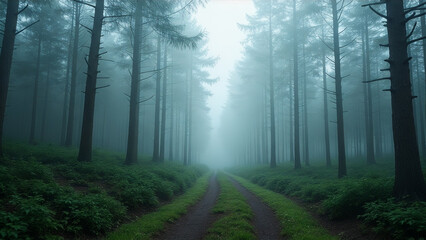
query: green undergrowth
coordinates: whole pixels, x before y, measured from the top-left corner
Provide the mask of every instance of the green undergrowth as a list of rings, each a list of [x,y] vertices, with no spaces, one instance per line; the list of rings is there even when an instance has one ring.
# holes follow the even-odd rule
[[[338,238],[329,234],[324,228],[320,227],[310,214],[293,202],[282,195],[266,189],[252,183],[238,176],[233,176],[239,183],[262,199],[263,203],[264,202],[272,208],[281,223],[282,229],[281,234],[288,239],[301,240],[329,240],[338,239]]]
[[[219,219],[213,223],[213,224],[208,230],[205,240],[228,239],[240,240],[247,239],[256,239],[251,221],[253,217],[253,214],[251,209],[244,197],[232,184],[227,177],[222,173],[218,173],[218,180],[220,185],[221,191],[217,202],[213,209],[213,213],[218,214]]]
[[[377,201],[365,204],[366,212],[358,217],[362,219],[367,223],[373,224],[374,228],[377,232],[388,233],[395,239],[423,239],[426,235],[426,202],[398,201],[394,201],[396,200],[391,198],[384,201]]]
[[[232,169],[231,172],[252,182],[258,185],[287,196],[294,197],[318,207],[318,212],[325,215],[334,220],[338,220],[352,218],[362,215],[362,219],[367,223],[377,226],[375,229],[382,233],[393,236],[398,239],[405,239],[419,235],[416,231],[408,230],[407,222],[412,228],[423,229],[426,224],[426,218],[422,218],[423,221],[419,221],[416,217],[415,211],[406,211],[399,205],[392,205],[397,208],[395,212],[391,213],[393,209],[384,207],[382,208],[388,210],[381,213],[377,211],[373,213],[373,210],[382,206],[391,205],[394,169],[392,161],[387,161],[367,166],[364,164],[354,163],[350,163],[348,167],[348,176],[338,180],[336,175],[337,171],[336,167],[328,168],[320,166],[305,167],[299,170],[294,170],[293,165],[285,165],[272,169],[266,166],[258,167]],[[415,205],[419,211],[425,212],[426,209],[424,204]],[[384,223],[393,225],[391,228],[381,227]]]
[[[73,149],[46,145],[29,145],[18,143],[5,143],[5,154],[0,163],[0,239],[48,239],[79,238],[87,236],[101,236],[129,219],[128,213],[137,210],[148,210],[157,208],[160,202],[170,200],[175,196],[184,192],[203,174],[208,170],[204,166],[185,167],[178,164],[169,163],[165,164],[153,163],[147,159],[140,159],[139,164],[128,166],[123,166],[124,156],[120,154],[100,151],[94,151],[92,163],[81,163],[76,160],[77,150]]]
[[[159,208],[157,211],[144,215],[137,220],[133,222],[123,225],[115,231],[107,235],[107,240],[123,240],[150,239],[161,232],[163,230],[167,223],[172,223],[187,212],[188,208],[196,203],[204,194],[207,188],[210,174],[206,174],[206,175],[198,179],[194,186],[190,188],[187,192],[177,198],[172,202]]]

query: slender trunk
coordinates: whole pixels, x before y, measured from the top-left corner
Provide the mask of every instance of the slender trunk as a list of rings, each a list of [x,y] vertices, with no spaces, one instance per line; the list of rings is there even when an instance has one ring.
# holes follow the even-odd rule
[[[74,19],[76,8],[74,4],[71,22],[70,32],[69,37],[69,41],[67,57],[66,75],[65,80],[64,98],[63,101],[62,117],[61,130],[61,139],[60,141],[61,145],[65,145],[66,130],[67,124],[67,109],[69,105],[69,93],[70,83],[69,85],[70,76],[71,60],[73,43],[72,39],[73,33],[74,23]]]
[[[96,89],[96,83],[98,71],[100,43],[102,28],[104,5],[104,0],[97,0],[96,3],[95,13],[92,32],[90,49],[89,51],[88,66],[86,82],[84,107],[82,127],[81,136],[80,146],[79,150],[78,159],[81,162],[86,162],[91,161],[92,155],[93,122],[94,118],[95,99]]]
[[[0,157],[3,156],[3,129],[5,114],[7,97],[10,77],[14,47],[16,32],[16,28],[18,15],[19,1],[17,0],[8,0],[7,5],[7,9],[5,25],[0,56],[0,115]]]
[[[146,153],[144,152],[145,148],[145,143],[146,141],[144,137],[145,137],[145,132],[146,132],[145,128],[146,122],[144,118],[146,110],[146,106],[144,105],[142,105],[141,110],[142,119],[141,120],[142,124],[141,135],[142,136],[141,139],[140,147],[142,154]]]
[[[131,81],[130,100],[129,123],[127,145],[127,151],[126,155],[125,164],[127,165],[136,164],[138,155],[139,119],[139,110],[140,88],[141,60],[141,49],[142,15],[142,0],[138,0],[137,2],[134,19],[135,23],[134,35],[133,44],[133,56]]]
[[[31,124],[29,142],[33,144],[34,142],[35,144],[35,132],[36,124],[37,110],[38,90],[40,70],[40,62],[41,52],[42,40],[40,34],[39,36],[38,43],[38,47],[36,64],[36,68],[34,84],[33,95],[32,107]]]
[[[174,96],[173,89],[174,91],[173,84],[173,72],[171,71],[170,75],[170,79],[169,83],[170,87],[170,126],[169,145],[169,161],[173,161],[174,159],[174,155],[173,151],[174,151],[173,145],[174,129]],[[173,54],[172,56],[172,62],[173,60]],[[173,61],[171,65],[173,66]]]
[[[164,72],[163,76],[162,97],[162,102],[161,123],[161,127],[160,148],[160,161],[162,162],[164,161],[165,149],[165,139],[166,115],[167,111],[166,107],[167,101],[167,44],[164,44],[164,55],[163,62]]]
[[[369,152],[370,148],[368,140],[369,132],[369,124],[368,103],[367,86],[367,82],[366,84],[367,78],[366,73],[367,75],[366,66],[366,62],[365,37],[365,33],[366,32],[362,31],[362,59],[363,73],[363,77],[362,81],[364,82],[363,85],[363,89],[364,109],[364,119],[366,142],[365,140],[366,147],[367,159],[367,163],[371,162],[370,161],[369,156],[370,158]]]
[[[367,106],[367,116],[368,122],[366,126],[367,128],[367,139],[366,137],[367,143],[367,163],[370,164],[374,164],[376,163],[375,159],[374,150],[374,131],[373,124],[372,101],[371,88],[370,84],[366,84],[367,98],[368,103]],[[367,81],[371,80],[370,54],[369,35],[369,31],[368,26],[367,17],[366,15],[365,22],[365,57],[366,79]]]
[[[188,165],[188,130],[189,110],[189,75],[187,70],[186,77],[186,86],[185,103],[184,122],[184,130],[183,135],[184,139],[184,143],[183,145],[184,149],[183,153],[184,165]]]
[[[422,41],[423,59],[424,70],[425,92],[425,97],[423,100],[424,108],[424,112],[426,115],[426,39],[423,39]],[[426,22],[425,15],[422,15],[421,18],[421,28],[422,36],[426,36]],[[422,8],[420,12],[422,14],[424,13],[424,9]],[[424,0],[420,0],[420,4],[425,2],[424,1]],[[423,155],[424,158],[426,155],[426,152],[424,152]],[[425,133],[426,132],[422,132],[423,136]]]
[[[269,25],[269,75],[269,81],[270,111],[271,137],[270,135],[271,140],[271,144],[270,148],[271,152],[270,167],[275,169],[276,165],[276,149],[275,116],[275,102],[274,89],[273,68],[273,55],[272,34],[272,0],[270,0],[270,4]]]
[[[321,49],[322,59],[322,67],[323,87],[323,94],[324,114],[324,127],[325,145],[326,165],[327,167],[331,167],[330,146],[329,126],[328,111],[328,99],[327,92],[328,90],[327,85],[326,68],[326,64],[325,49],[323,45]],[[323,39],[324,37],[324,32],[322,31]]]
[[[41,136],[41,138],[42,143],[45,139],[46,132],[45,129],[47,118],[46,120],[47,114],[47,112],[49,101],[48,97],[49,99],[50,81],[50,66],[48,66],[46,81],[45,89],[44,102],[44,106],[42,116]]]
[[[192,124],[193,120],[193,74],[193,56],[191,55],[190,71],[189,80],[189,100],[188,121],[188,164],[191,164],[192,162],[192,151],[193,141],[192,143],[193,128]]]
[[[160,131],[160,114],[161,88],[160,84],[161,80],[161,69],[160,71],[161,63],[161,40],[160,35],[158,35],[157,40],[157,71],[156,80],[155,107],[155,111],[154,130],[154,134],[153,155],[153,161],[160,161],[159,157]]]
[[[262,143],[261,138],[261,132],[260,127],[258,127],[254,130],[256,130],[256,164],[260,165],[261,163],[261,141]]]
[[[423,97],[421,93],[420,77],[419,64],[419,59],[416,53],[416,66],[417,86],[417,90],[418,100],[416,103],[417,107],[418,105],[419,126],[419,130],[421,146],[421,156],[425,156],[426,154],[426,145],[425,132],[424,121],[423,108],[422,103],[423,103],[422,99]]]
[[[337,123],[338,147],[338,179],[347,175],[345,146],[344,131],[343,106],[342,89],[341,62],[340,50],[339,37],[339,25],[337,5],[336,0],[331,0],[332,5],[333,25],[333,32],[334,52],[335,74],[335,81],[336,101]]]
[[[293,0],[293,50],[294,64],[294,68],[293,72],[294,76],[293,80],[294,82],[294,143],[295,165],[295,169],[300,169],[301,167],[300,155],[299,124],[299,92],[298,94],[299,88],[298,69],[298,65],[297,36],[297,30],[296,7],[296,0]]]
[[[310,166],[309,151],[309,142],[308,123],[308,119],[307,115],[308,111],[307,106],[307,92],[306,73],[306,62],[305,51],[305,47],[303,44],[303,97],[304,105],[303,103],[304,115],[304,161],[306,166]]]
[[[411,92],[410,71],[407,61],[409,61],[407,50],[406,28],[403,2],[398,0],[390,0],[386,2],[387,16],[389,20],[387,22],[387,27],[389,43],[389,59],[387,60],[390,64],[391,87],[392,119],[394,143],[395,155],[395,174],[394,197],[401,198],[408,195],[414,198],[426,199],[426,187],[421,168],[419,153],[414,123],[412,96]]]
[[[269,157],[269,153],[270,153],[268,149],[269,145],[268,136],[268,120],[267,97],[268,96],[267,89],[267,84],[265,84],[264,87],[263,97],[264,97],[263,117],[264,125],[263,124],[264,140],[264,147],[265,145],[264,152],[264,157],[263,162],[264,164],[268,164]]]
[[[290,141],[290,162],[294,162],[294,134],[293,118],[293,83],[291,75],[289,78],[289,95],[290,103],[289,110],[289,114],[290,136],[289,143]],[[289,64],[290,67],[291,68],[291,64]],[[290,70],[291,73],[291,69],[290,68]]]
[[[178,161],[179,160],[182,160],[182,150],[183,142],[185,141],[181,141],[182,128],[181,119],[181,114],[182,116],[180,109],[177,109],[176,112],[176,127],[175,125],[176,131],[176,138],[177,140],[175,156],[177,156]]]
[[[73,142],[74,127],[75,111],[75,102],[76,88],[77,70],[78,48],[79,41],[80,19],[80,15],[81,7],[77,3],[73,3],[77,5],[75,5],[75,14],[74,35],[71,71],[70,95],[68,114],[67,127],[65,141],[65,146],[71,146]]]

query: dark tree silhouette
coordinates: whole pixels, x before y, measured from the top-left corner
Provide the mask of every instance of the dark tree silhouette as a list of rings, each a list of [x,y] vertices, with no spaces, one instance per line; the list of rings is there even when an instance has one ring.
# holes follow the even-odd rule
[[[335,77],[334,75],[335,83],[336,104],[337,120],[337,126],[338,148],[338,179],[347,175],[346,164],[345,142],[344,133],[343,105],[342,88],[341,62],[341,57],[340,50],[341,48],[339,40],[339,33],[340,12],[343,11],[344,5],[344,1],[341,2],[342,6],[338,8],[336,0],[331,0],[332,11],[333,21],[333,41],[334,63]]]
[[[95,97],[97,88],[96,83],[98,72],[98,66],[100,55],[99,53],[102,28],[104,16],[103,17],[104,9],[104,0],[96,0],[95,12],[93,26],[91,30],[91,41],[88,60],[87,62],[88,68],[86,81],[84,106],[80,145],[79,149],[78,158],[79,162],[86,162],[91,161],[92,157],[92,149],[93,127],[94,114],[95,102]]]
[[[67,146],[71,146],[73,140],[75,113],[75,100],[77,80],[77,71],[78,51],[80,24],[80,20],[81,6],[75,3],[74,30],[74,35],[72,51],[71,75],[70,90],[69,98],[67,128],[65,140],[64,145]]]
[[[394,197],[401,198],[407,195],[417,199],[426,199],[426,187],[421,168],[418,145],[416,135],[413,111],[413,99],[411,86],[409,62],[412,58],[408,56],[407,47],[411,44],[425,38],[425,37],[409,40],[416,26],[415,24],[407,36],[406,26],[407,22],[422,15],[415,12],[425,4],[421,4],[404,10],[404,2],[399,0],[388,0],[386,1],[368,4],[362,6],[368,6],[377,14],[386,20],[386,26],[388,34],[388,44],[384,45],[389,47],[389,59],[384,60],[389,63],[390,77],[382,78],[368,81],[390,80],[391,86],[387,91],[391,92],[392,120],[395,155],[395,174]],[[379,4],[386,4],[386,15],[377,11],[373,6]],[[407,17],[406,18],[406,14],[411,14]]]
[[[296,0],[293,0],[293,61],[294,67],[293,72],[294,76],[293,81],[293,92],[294,100],[293,105],[294,103],[293,111],[294,109],[294,157],[295,169],[301,169],[300,150],[300,145],[299,114],[299,90],[298,67],[298,53],[297,48],[298,50],[297,25],[297,19]]]
[[[129,165],[137,162],[138,150],[138,142],[139,120],[139,109],[140,87],[141,61],[141,52],[142,30],[142,0],[136,0],[136,8],[134,18],[134,24],[133,49],[131,82],[130,103],[128,136],[127,149],[125,164]]]
[[[2,142],[3,138],[3,127],[5,115],[6,104],[9,85],[10,73],[12,62],[15,41],[17,21],[19,12],[18,10],[19,6],[19,0],[8,0],[7,5],[7,9],[5,25],[3,36],[2,46],[0,56],[0,120],[0,156],[4,155],[3,154]]]

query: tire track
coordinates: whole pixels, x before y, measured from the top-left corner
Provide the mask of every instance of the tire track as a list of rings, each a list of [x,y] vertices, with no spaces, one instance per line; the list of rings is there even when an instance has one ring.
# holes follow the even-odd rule
[[[216,175],[216,173],[213,173],[209,180],[209,185],[207,190],[205,194],[201,200],[195,205],[189,209],[188,213],[175,222],[174,224],[168,227],[162,235],[156,239],[169,240],[195,240],[202,239],[210,225],[214,222],[215,216],[211,212],[211,210],[215,204],[219,195],[220,190]]]

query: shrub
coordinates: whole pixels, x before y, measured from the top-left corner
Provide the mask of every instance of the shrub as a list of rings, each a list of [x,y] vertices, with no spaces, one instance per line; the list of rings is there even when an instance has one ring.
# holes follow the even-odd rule
[[[41,180],[45,182],[49,182],[53,180],[53,175],[49,168],[36,161],[36,159],[32,157],[31,157],[27,160],[17,160],[13,162],[14,166],[13,166],[11,174],[16,177],[22,179],[30,180],[31,179],[37,179]]]
[[[266,188],[267,188],[273,191],[280,193],[285,193],[287,188],[290,183],[290,181],[289,179],[277,178],[273,178],[266,184]]]
[[[388,199],[385,201],[377,201],[365,204],[365,213],[359,217],[366,222],[375,225],[375,229],[376,231],[392,235],[396,239],[407,239],[411,238],[420,239],[420,237],[426,236],[426,202],[412,202],[404,201],[398,202],[393,199]]]
[[[29,239],[29,237],[27,233],[28,228],[28,224],[22,221],[21,217],[9,212],[1,211],[0,209],[0,239]]]
[[[44,199],[39,196],[24,198],[14,195],[9,203],[13,210],[12,214],[16,216],[12,217],[10,214],[6,215],[6,219],[10,220],[9,225],[10,226],[19,226],[18,230],[24,230],[31,236],[45,236],[57,230],[61,227],[54,218],[54,211],[50,210],[44,203]],[[22,224],[17,225],[15,220],[19,220]]]
[[[362,179],[358,181],[353,180],[349,181],[337,192],[324,201],[322,205],[323,209],[323,212],[333,219],[341,219],[347,217],[354,217],[362,213],[364,204],[380,199],[386,199],[391,195],[392,183],[389,179]]]
[[[175,163],[159,164],[148,162],[142,162],[136,165],[128,166],[123,165],[123,156],[111,153],[95,151],[93,161],[88,163],[82,163],[75,160],[76,150],[40,144],[36,146],[14,143],[6,143],[5,148],[5,157],[1,158],[0,167],[0,239],[22,239],[37,237],[43,239],[54,239],[59,237],[51,234],[61,233],[69,237],[92,235],[98,236],[120,224],[125,217],[127,208],[135,208],[139,207],[152,208],[159,205],[159,200],[169,200],[175,195],[182,192],[194,183],[198,177],[207,171],[207,167],[197,166],[185,167]]]
[[[56,200],[55,204],[58,211],[58,217],[62,220],[65,231],[75,234],[82,232],[97,235],[104,233],[114,227],[124,218],[126,210],[124,206],[119,202],[108,196],[100,194],[78,194],[71,192],[65,194]]]

